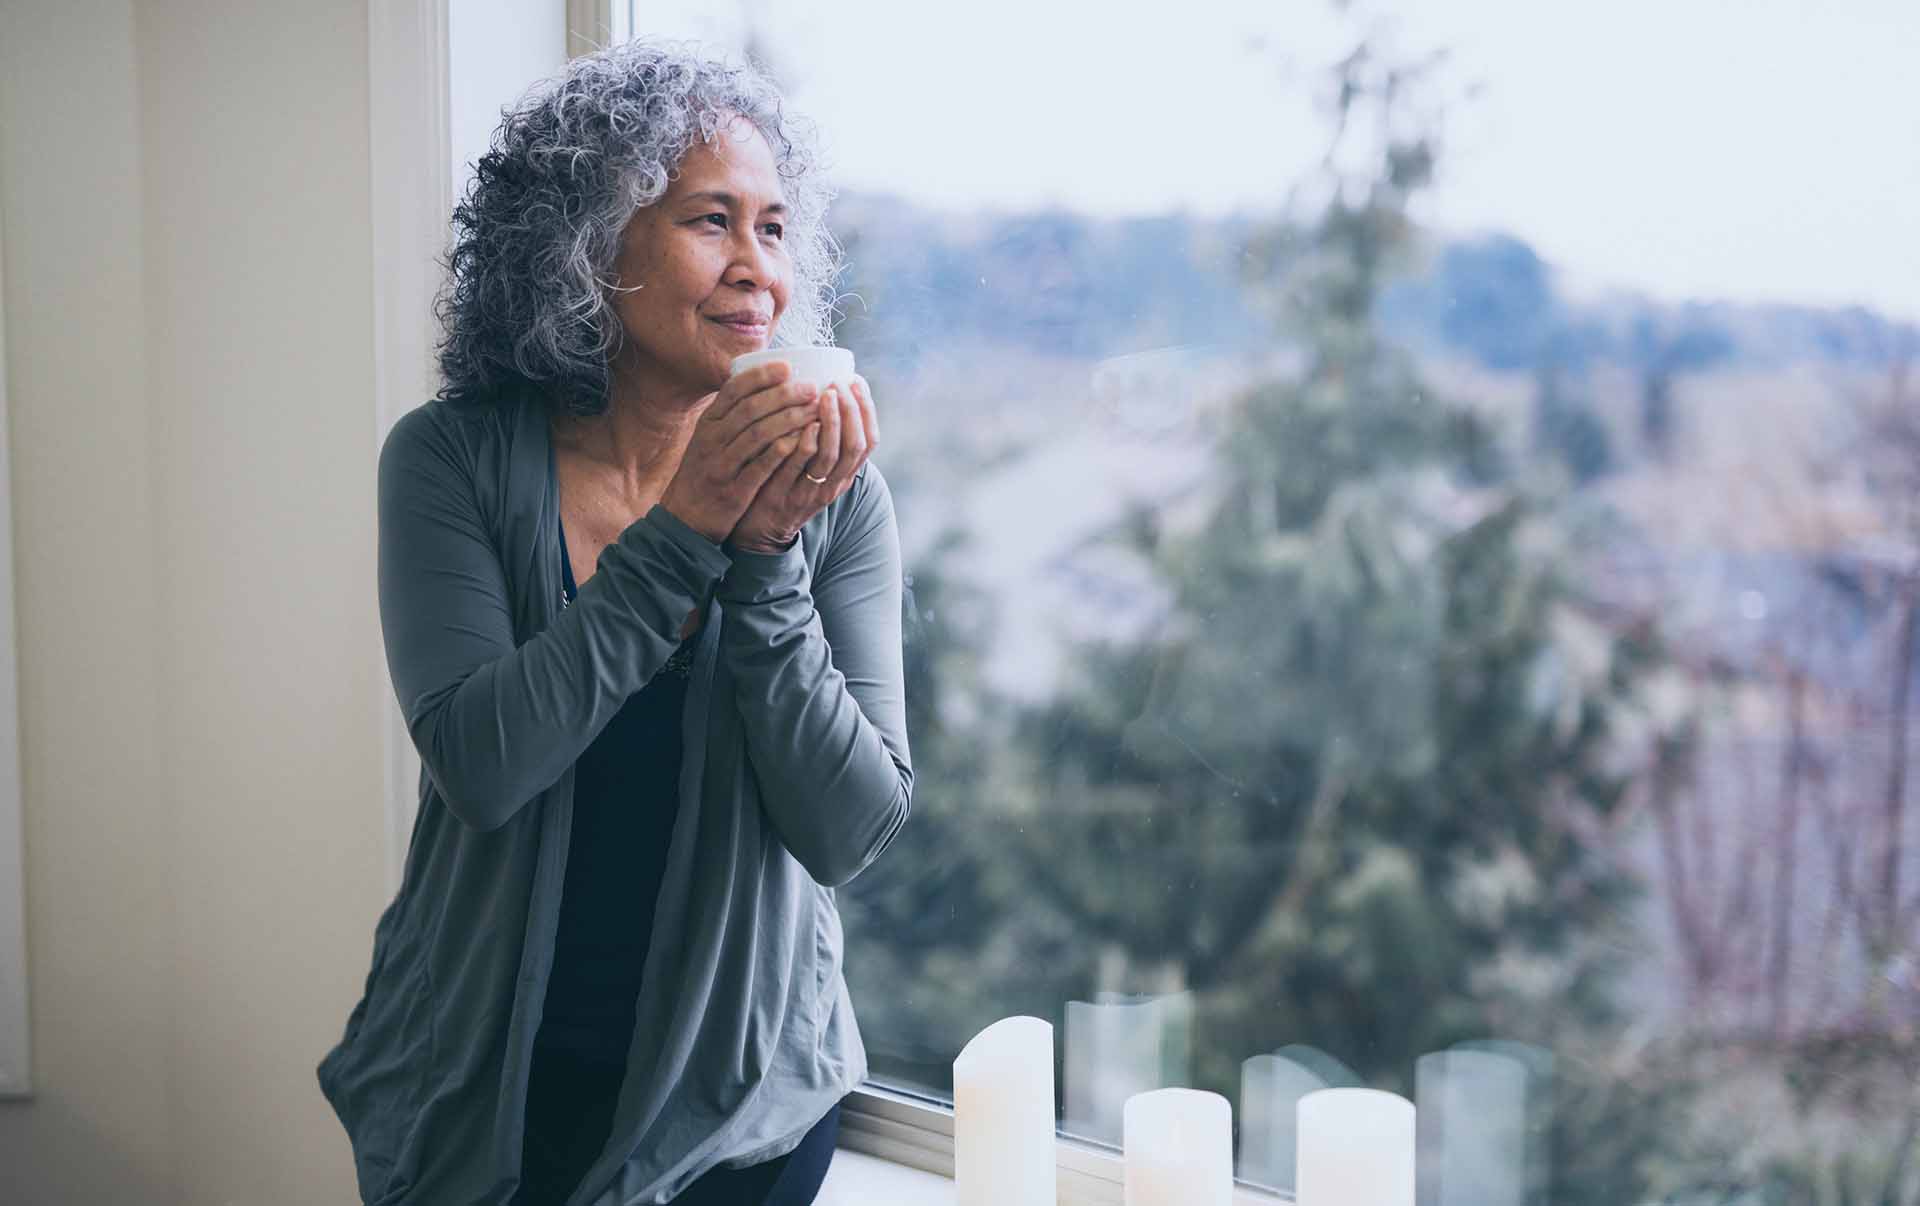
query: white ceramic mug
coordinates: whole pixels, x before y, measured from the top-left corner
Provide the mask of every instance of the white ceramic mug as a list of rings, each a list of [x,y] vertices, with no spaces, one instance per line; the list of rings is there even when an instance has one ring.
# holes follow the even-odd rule
[[[736,357],[731,363],[731,376],[762,364],[775,361],[786,361],[791,367],[791,380],[811,383],[823,389],[830,384],[849,384],[855,372],[855,357],[849,349],[829,346],[770,348]]]

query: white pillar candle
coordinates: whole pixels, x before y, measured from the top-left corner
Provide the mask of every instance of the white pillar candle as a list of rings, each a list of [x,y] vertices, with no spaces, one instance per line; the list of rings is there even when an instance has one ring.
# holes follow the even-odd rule
[[[1189,1089],[1171,1088],[1142,1093],[1127,1100],[1123,1111],[1124,1147],[1124,1206],[1231,1206],[1233,1188],[1231,1106],[1220,1094]]]
[[[1014,1017],[997,1022],[974,1037],[954,1060],[954,1152],[958,1206],[1056,1206],[1054,1057],[1052,1024],[1038,1018]]]
[[[1160,1057],[1157,1083],[1147,1088],[1176,1087],[1191,1087],[1191,1053],[1194,1006],[1191,990],[1156,995],[1126,994],[1104,991],[1095,994],[1096,1005],[1121,1005],[1150,1003],[1158,1015],[1157,1022],[1160,1035]]]
[[[1299,1101],[1295,1199],[1297,1206],[1413,1206],[1415,1199],[1415,1110],[1412,1103],[1397,1095],[1370,1089],[1338,1088],[1309,1093]]]
[[[1243,1061],[1240,1104],[1241,1146],[1238,1175],[1244,1180],[1291,1193],[1295,1187],[1297,1103],[1309,1093],[1330,1087],[1315,1071],[1281,1054],[1262,1054]]]
[[[1418,1179],[1427,1206],[1524,1206],[1527,1174],[1527,1069],[1519,1060],[1492,1051],[1455,1049],[1423,1055],[1416,1064]]]
[[[1522,1199],[1526,1206],[1546,1206],[1551,1178],[1551,1148],[1554,1058],[1551,1052],[1532,1044],[1506,1039],[1468,1040],[1455,1046],[1455,1051],[1481,1051],[1515,1060],[1526,1069],[1524,1119],[1525,1169]],[[1423,1145],[1426,1126],[1423,1114],[1420,1126]]]
[[[1122,1140],[1122,1111],[1127,1100],[1140,1093],[1171,1086],[1163,1079],[1166,1018],[1160,1000],[1112,1000],[1093,1003],[1072,1000],[1065,1006],[1063,1119],[1062,1130],[1069,1134],[1116,1145]]]

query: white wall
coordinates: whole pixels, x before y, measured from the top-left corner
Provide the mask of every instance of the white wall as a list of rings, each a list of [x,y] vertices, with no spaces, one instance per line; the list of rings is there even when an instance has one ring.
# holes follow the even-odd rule
[[[384,889],[379,643],[373,586],[373,452],[367,9],[361,4],[196,0],[135,10],[124,0],[9,0],[0,11],[0,191],[17,605],[34,1099],[0,1103],[0,1196],[11,1206],[106,1203],[342,1203],[356,1200],[346,1143],[312,1076],[358,994]]]
[[[20,806],[17,642],[15,638],[11,508],[12,489],[8,471],[4,289],[0,289],[0,1098],[19,1097],[31,1092],[31,1079],[25,925],[23,835]],[[4,280],[4,226],[0,224],[0,281]]]
[[[128,5],[12,1],[0,23],[0,224],[6,229],[5,300],[21,717],[23,805],[35,1100],[0,1103],[0,1162],[27,1202],[96,1202],[171,1183],[175,1159],[167,1123],[174,930],[169,808],[153,792],[159,718],[154,616],[158,600],[143,300],[144,252],[133,20]]]

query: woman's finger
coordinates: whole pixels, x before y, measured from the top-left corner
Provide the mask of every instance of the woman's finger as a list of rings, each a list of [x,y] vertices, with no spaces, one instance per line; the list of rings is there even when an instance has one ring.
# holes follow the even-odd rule
[[[820,422],[811,419],[805,427],[795,433],[798,442],[780,460],[757,491],[760,499],[777,504],[782,509],[790,508],[796,495],[810,497],[814,487],[801,481],[801,475],[808,460],[818,452],[820,440]],[[784,440],[775,444],[776,451],[785,444]]]
[[[748,487],[749,497],[756,495],[789,463],[804,464],[805,457],[797,455],[806,437],[804,431],[793,431],[781,436],[764,447],[743,466],[739,481]]]
[[[821,425],[818,450],[806,465],[803,472],[808,485],[819,488],[830,482],[841,453],[843,422],[838,398],[842,387],[830,386],[822,395],[819,414]]]
[[[791,433],[799,431],[819,417],[815,405],[808,403],[783,406],[769,411],[748,425],[730,440],[726,447],[730,461],[737,469],[749,463],[773,442]]]
[[[789,496],[796,490],[812,491],[812,484],[800,482],[808,463],[819,451],[821,444],[821,422],[815,418],[803,429],[801,444],[794,454],[788,457],[778,474],[783,491],[783,497]]]
[[[746,399],[764,391],[785,384],[791,375],[791,366],[785,361],[770,361],[747,370],[728,379],[717,394],[714,402],[703,417],[716,422],[726,419]]]
[[[741,400],[721,421],[719,433],[727,444],[775,414],[794,408],[808,409],[817,403],[819,388],[808,382],[790,381],[758,392]]]
[[[836,496],[843,490],[864,462],[867,448],[866,430],[858,402],[850,390],[840,390],[835,398],[836,408],[840,414],[841,441],[830,491]]]
[[[856,374],[852,379],[854,393],[860,405],[867,436],[867,444],[869,455],[879,442],[879,428],[876,409],[872,401],[870,387],[865,378]]]

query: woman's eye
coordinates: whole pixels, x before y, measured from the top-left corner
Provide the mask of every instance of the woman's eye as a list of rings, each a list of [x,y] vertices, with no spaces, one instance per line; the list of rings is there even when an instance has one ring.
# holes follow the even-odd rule
[[[727,229],[729,220],[728,215],[717,212],[701,216],[698,221],[711,224],[715,229]],[[770,235],[776,239],[784,239],[784,225],[780,223],[768,223],[763,226],[763,232]]]

